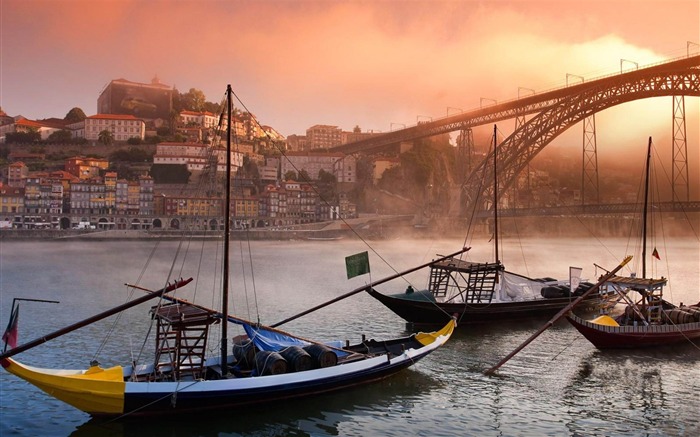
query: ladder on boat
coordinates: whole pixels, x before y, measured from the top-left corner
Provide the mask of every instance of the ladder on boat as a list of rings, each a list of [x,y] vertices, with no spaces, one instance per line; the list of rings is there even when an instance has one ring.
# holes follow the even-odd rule
[[[219,322],[219,318],[213,312],[189,305],[176,303],[152,308],[151,312],[157,323],[155,366],[156,377],[167,378],[177,381],[184,379],[189,380],[201,379],[204,375],[205,356],[209,325]]]
[[[447,298],[451,301],[456,301],[456,297],[461,297],[460,303],[490,303],[493,297],[499,265],[487,263],[474,263],[451,259],[431,265],[430,270],[428,290],[437,298]]]

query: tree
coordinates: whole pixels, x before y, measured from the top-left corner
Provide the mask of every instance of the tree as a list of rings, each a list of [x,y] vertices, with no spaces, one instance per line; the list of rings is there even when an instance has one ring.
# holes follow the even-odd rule
[[[99,133],[98,137],[98,141],[103,144],[105,145],[109,145],[113,143],[114,138],[112,132],[109,130],[103,130]]]
[[[70,143],[73,139],[70,131],[64,130],[60,130],[54,132],[49,135],[48,140],[49,142],[60,143]]]
[[[79,122],[85,120],[87,117],[83,110],[82,109],[78,107],[74,107],[68,112],[64,118],[65,121],[71,123]]]
[[[199,112],[203,111],[205,106],[206,100],[204,93],[200,90],[192,88],[186,93],[181,95],[181,104],[183,109]]]
[[[284,175],[284,180],[289,181],[297,181],[297,173],[291,170],[289,171],[287,171]]]
[[[187,166],[184,164],[177,164],[173,165],[165,164],[153,164],[150,171],[150,175],[154,180],[155,183],[171,183],[184,184],[188,183],[191,173],[187,170]]]
[[[6,143],[14,143],[27,144],[41,141],[41,136],[39,132],[35,130],[31,130],[26,132],[8,132],[6,135]]]
[[[319,192],[320,197],[327,202],[331,202],[335,199],[337,191],[337,177],[333,174],[322,169],[319,170],[317,186],[318,186]]]
[[[308,182],[312,180],[310,177],[308,173],[305,169],[301,169],[298,173],[298,181],[304,182]]]

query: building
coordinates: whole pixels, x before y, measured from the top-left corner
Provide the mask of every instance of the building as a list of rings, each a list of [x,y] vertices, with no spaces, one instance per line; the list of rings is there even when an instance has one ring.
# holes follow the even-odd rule
[[[137,118],[132,115],[102,114],[98,114],[86,118],[83,122],[84,126],[83,129],[77,128],[73,130],[74,134],[77,132],[83,132],[84,138],[89,141],[97,141],[100,137],[100,133],[105,130],[111,132],[113,140],[121,142],[127,141],[132,138],[143,140],[145,137],[145,123],[143,119]],[[70,126],[77,126],[75,124]]]
[[[68,158],[65,162],[65,171],[72,175],[82,179],[91,179],[99,177],[101,170],[106,170],[109,166],[109,161],[102,158],[89,158],[77,156],[77,157]]]
[[[138,215],[153,215],[155,211],[154,204],[154,180],[149,176],[140,176],[138,182],[139,192]]]
[[[82,179],[78,181],[71,182],[70,187],[70,210],[71,214],[89,216],[95,214],[106,214],[105,201],[105,186],[103,180],[99,178],[94,178],[90,179]]]
[[[65,129],[65,126],[60,123],[30,120],[23,117],[16,117],[16,119],[11,119],[12,122],[0,125],[0,143],[6,142],[6,136],[8,133],[35,132],[39,134],[41,140],[45,142],[52,133]]]
[[[317,180],[321,170],[334,175],[337,179],[337,183],[352,183],[356,182],[356,171],[355,158],[351,155],[345,155],[341,153],[322,153],[300,152],[288,152],[281,161],[280,169],[281,177],[284,178],[287,173],[292,172],[297,174],[303,169],[312,180]]]
[[[190,217],[223,217],[223,203],[221,198],[213,197],[209,197],[195,196],[183,194],[184,195],[166,196],[161,196],[165,215],[169,216]]]
[[[209,157],[213,154],[217,159],[217,172],[225,172],[226,168],[226,149],[221,147],[214,148],[208,145],[197,143],[184,143],[164,142],[158,144],[156,148],[156,152],[153,159],[153,164],[178,165],[185,165],[189,172],[202,171],[209,162]],[[232,172],[235,172],[237,168],[241,167],[243,163],[243,154],[232,150],[231,155]]]
[[[4,186],[0,185],[0,220],[13,222],[14,214],[23,214],[24,212],[25,189],[21,187]]]
[[[158,119],[169,120],[172,107],[174,88],[161,83],[156,75],[149,84],[129,81],[122,78],[111,81],[103,90],[97,100],[97,114],[127,115],[142,119],[151,120]]]
[[[327,149],[341,144],[342,138],[342,131],[338,126],[322,125],[314,125],[306,130],[307,146],[309,150],[320,149]]]
[[[13,163],[8,166],[7,182],[10,187],[24,187],[26,180],[29,174],[28,168],[23,162],[19,161]]]
[[[358,125],[353,130],[349,132],[344,130],[341,135],[341,140],[342,144],[351,143],[367,139],[380,134],[380,132],[369,131],[367,132],[362,132]]]
[[[286,139],[286,143],[289,151],[298,152],[308,151],[309,149],[308,144],[307,137],[303,135],[289,135]]]

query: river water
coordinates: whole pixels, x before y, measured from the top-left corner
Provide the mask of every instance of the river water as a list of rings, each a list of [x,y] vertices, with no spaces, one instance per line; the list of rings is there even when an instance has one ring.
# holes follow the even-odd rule
[[[132,436],[335,436],[576,435],[655,436],[700,435],[700,349],[690,345],[645,351],[597,351],[565,321],[555,324],[489,378],[481,373],[499,361],[537,330],[546,319],[516,323],[459,328],[450,342],[409,369],[377,384],[258,410],[241,410],[190,417],[104,423],[53,399],[18,378],[0,370],[0,434],[4,436],[125,435]],[[171,273],[170,264],[161,260],[178,251],[177,243],[144,241],[72,242],[1,241],[0,246],[0,322],[4,329],[14,297],[57,300],[60,304],[22,302],[19,321],[20,344],[124,302],[128,292],[125,283],[135,283],[154,289],[162,287],[166,277],[199,276],[206,279],[188,286],[184,296],[214,306],[213,281],[191,254],[204,251],[209,262],[217,258],[213,243],[191,242],[187,259]],[[460,249],[462,240],[370,241],[370,247],[356,241],[259,241],[252,243],[252,255],[247,255],[247,243],[236,242],[231,249],[235,275],[248,277],[244,288],[234,284],[232,313],[270,325],[368,283]],[[84,368],[94,356],[105,366],[128,363],[144,345],[141,334],[149,328],[148,303],[127,312],[122,318],[100,322],[20,354],[19,360],[40,367]],[[508,270],[534,277],[566,278],[569,266],[583,267],[583,277],[592,281],[603,272],[593,264],[612,269],[631,250],[624,240],[542,239],[505,240],[501,257]],[[410,327],[363,292],[281,326],[284,330],[317,340],[383,338],[405,335]],[[675,303],[700,301],[700,247],[694,238],[675,238],[658,249],[662,258],[650,269],[671,279],[665,297]],[[347,280],[344,257],[369,250],[372,274]],[[378,287],[385,293],[401,291],[409,283],[418,288],[427,286],[427,269]],[[475,243],[467,258],[482,261],[494,259],[487,242]],[[106,333],[114,334],[96,356]]]

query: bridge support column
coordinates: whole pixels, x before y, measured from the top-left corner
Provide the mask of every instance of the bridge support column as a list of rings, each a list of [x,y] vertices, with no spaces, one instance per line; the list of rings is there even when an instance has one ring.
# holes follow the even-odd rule
[[[673,96],[673,145],[672,186],[672,199],[674,202],[681,201],[689,201],[689,184],[687,154],[687,142],[685,116],[685,112],[684,95],[679,96]]]
[[[597,146],[595,120],[595,113],[585,118],[583,122],[583,153],[582,172],[581,195],[581,204],[585,206],[587,199],[591,203],[600,204],[599,182],[597,160]],[[587,188],[590,188],[591,194],[587,193]]]

